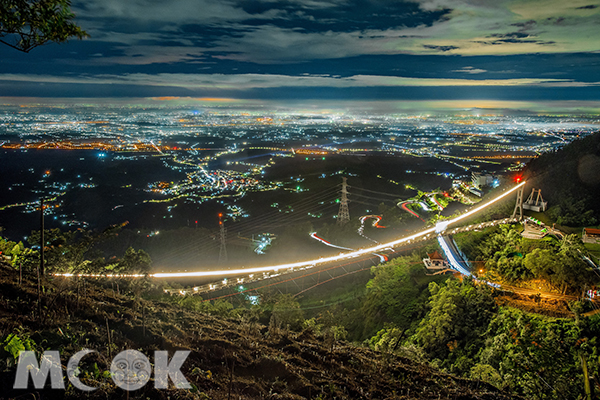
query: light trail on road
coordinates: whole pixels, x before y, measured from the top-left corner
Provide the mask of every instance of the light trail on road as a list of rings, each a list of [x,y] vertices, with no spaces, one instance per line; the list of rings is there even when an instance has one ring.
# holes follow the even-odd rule
[[[317,240],[322,243],[330,247],[337,248],[339,249],[352,251],[356,249],[343,247],[335,245],[328,241],[318,236],[317,236],[316,232],[314,232],[309,235],[314,239]],[[388,257],[384,255],[373,253],[373,255],[377,256],[379,259],[381,263],[386,262],[388,261]]]
[[[377,215],[365,215],[367,216],[363,216],[359,219],[362,225],[358,228],[357,233],[362,237],[374,243],[378,244],[381,243],[377,241],[368,237],[364,234],[364,224],[367,219],[376,219],[373,222],[372,226],[378,228],[387,228],[384,226],[380,226],[378,223],[381,221],[382,217]]]
[[[335,245],[328,241],[318,236],[316,232],[312,232],[310,235],[312,238],[326,245],[327,246],[344,250],[349,250],[351,251],[355,249],[343,247]]]
[[[364,224],[365,220],[371,218],[376,220],[373,223],[373,227],[380,228],[387,228],[384,226],[379,225],[379,223],[382,219],[382,217],[378,215],[365,215],[367,216],[363,216],[360,218],[361,224]]]
[[[318,265],[346,260],[377,252],[413,241],[417,239],[425,238],[436,233],[436,227],[434,226],[411,235],[392,241],[374,246],[332,256],[310,260],[290,263],[259,267],[241,268],[221,270],[198,271],[184,272],[169,272],[149,274],[148,277],[160,279],[165,278],[200,277],[213,277],[237,275],[242,275],[266,272],[276,272],[298,268],[311,268]],[[512,194],[525,185],[527,181],[523,181],[517,185],[501,194],[488,202],[452,219],[444,221],[448,226],[465,219],[485,209]],[[89,274],[83,274],[61,273],[53,276],[74,277],[98,277],[107,275]],[[120,275],[120,277],[139,277],[139,275]]]
[[[436,198],[435,195],[438,193],[433,193],[427,196],[437,205],[437,206],[440,211],[445,209],[444,208],[439,202]]]
[[[413,211],[408,208],[407,208],[406,204],[410,204],[415,202],[413,201],[407,200],[409,201],[404,201],[397,204],[397,206],[401,207],[404,210],[415,216],[420,219],[424,222],[426,222],[420,215]]]

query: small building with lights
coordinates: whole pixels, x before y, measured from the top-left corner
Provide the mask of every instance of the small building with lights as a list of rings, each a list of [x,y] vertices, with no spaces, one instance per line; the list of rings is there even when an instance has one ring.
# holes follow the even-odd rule
[[[590,228],[584,228],[583,230],[582,237],[582,241],[585,243],[600,243],[600,229]]]
[[[437,250],[432,253],[427,255],[428,257],[423,259],[423,264],[424,262],[425,267],[428,271],[432,271],[435,273],[442,273],[447,270],[451,270],[451,266]]]
[[[486,187],[490,187],[494,185],[494,178],[492,175],[479,173],[480,172],[472,172],[472,183],[474,187],[479,188]]]

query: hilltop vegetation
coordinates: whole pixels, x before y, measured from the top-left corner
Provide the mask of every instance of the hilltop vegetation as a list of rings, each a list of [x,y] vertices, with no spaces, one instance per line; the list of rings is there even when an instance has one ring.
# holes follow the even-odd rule
[[[541,154],[539,158],[531,160],[524,170],[523,176],[532,184],[527,187],[541,188],[544,198],[550,202],[549,214],[558,224],[570,226],[596,225],[600,219],[600,180],[600,131],[582,139],[574,141],[558,151]]]
[[[514,284],[525,284],[530,281],[543,282],[545,291],[551,290],[556,293],[579,295],[587,288],[599,281],[598,277],[590,266],[583,261],[581,255],[586,253],[581,239],[576,235],[567,235],[561,240],[549,236],[540,240],[524,239],[519,232],[523,229],[520,225],[505,225],[499,227],[485,230],[479,234],[467,233],[460,234],[455,236],[460,248],[464,251],[473,264],[483,271],[480,275],[485,279],[495,282]]]

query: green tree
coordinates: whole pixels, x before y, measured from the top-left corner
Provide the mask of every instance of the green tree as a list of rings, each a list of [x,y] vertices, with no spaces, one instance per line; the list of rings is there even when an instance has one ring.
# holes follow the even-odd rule
[[[474,259],[483,263],[488,271],[492,271],[508,282],[514,282],[532,277],[531,272],[523,266],[522,250],[523,246],[523,239],[515,226],[507,225],[502,225],[498,228],[491,229],[481,232],[473,232],[457,235],[457,242],[460,248],[468,255],[470,259]]]
[[[150,256],[143,250],[136,251],[136,250],[130,247],[126,251],[122,259],[115,264],[112,265],[106,268],[115,272],[115,273],[134,274],[147,274],[150,272],[151,264]]]
[[[20,51],[28,52],[34,48],[49,42],[63,43],[74,37],[81,39],[89,35],[73,22],[74,16],[70,9],[71,0],[1,0],[0,5],[0,42]]]
[[[182,296],[178,296],[176,301],[179,306],[185,309],[196,312],[201,312],[224,317],[229,316],[234,306],[228,301],[221,299],[212,302],[204,300],[200,295],[188,295]]]
[[[559,225],[578,226],[593,225],[598,221],[593,210],[589,205],[594,202],[588,197],[578,200],[576,200],[570,196],[560,197],[559,203],[549,209],[548,213]]]
[[[93,232],[81,229],[74,231],[63,232],[59,228],[44,231],[45,265],[48,271],[69,272],[75,273],[96,272],[98,270],[93,270],[91,266],[104,264],[90,261],[98,257],[96,253],[95,248],[98,244],[115,234],[120,229],[119,226],[112,226],[101,232]],[[32,231],[27,240],[31,246],[40,246],[40,231]]]
[[[503,308],[490,323],[485,336],[488,338],[485,346],[480,353],[480,363],[492,368],[482,367],[471,369],[472,376],[481,378],[501,387],[506,387],[528,399],[568,399],[582,398],[577,395],[583,393],[583,379],[578,354],[579,350],[587,353],[592,373],[597,370],[598,361],[596,339],[598,332],[587,331],[585,325],[572,320],[549,318],[532,314],[527,314],[517,309]],[[502,378],[502,383],[498,383],[494,371],[498,372]],[[594,336],[590,341],[584,335]]]
[[[435,278],[425,277],[422,272],[423,266],[421,257],[417,254],[409,256],[396,258],[382,266],[373,269],[374,277],[367,283],[367,293],[361,311],[363,322],[363,338],[373,336],[387,323],[404,330],[410,328],[414,321],[418,321],[424,313],[428,295],[427,286],[431,279],[442,280],[447,278],[439,276]]]
[[[398,349],[401,343],[404,338],[406,331],[394,327],[389,328],[385,328],[381,330],[374,336],[368,341],[369,346],[373,349],[377,351],[381,351],[385,353],[393,353],[397,349]]]
[[[18,243],[10,241],[0,237],[0,256],[10,257],[10,262],[12,266],[17,266],[21,263],[25,262],[34,252],[30,249],[25,247],[23,243],[21,242]]]
[[[524,258],[523,265],[531,271],[535,275],[547,281],[563,293],[580,291],[588,283],[592,280],[591,274],[586,265],[574,251],[571,247],[566,247],[557,253],[554,249],[535,249]]]
[[[317,336],[321,335],[323,327],[323,324],[318,324],[317,319],[313,317],[304,321],[302,324],[303,329],[311,332]]]
[[[480,380],[491,384],[499,388],[503,388],[503,383],[502,378],[499,372],[493,367],[487,364],[478,363],[470,369],[470,378]]]
[[[299,303],[289,294],[279,296],[279,297],[273,306],[272,317],[273,324],[283,327],[288,327],[293,330],[297,330],[301,328],[304,320],[304,316]]]
[[[473,360],[483,343],[483,334],[486,330],[497,309],[497,307],[491,294],[491,289],[486,285],[475,285],[471,279],[465,278],[462,282],[455,280],[448,280],[444,286],[433,282],[428,286],[431,293],[429,305],[431,310],[421,322],[415,336],[416,340],[431,357],[441,359],[446,366],[454,365],[456,372],[464,373],[469,372],[473,365]]]
[[[348,333],[344,326],[335,325],[326,329],[323,333],[326,344],[328,345],[331,351],[333,351],[335,344],[339,341],[344,340],[348,337]]]

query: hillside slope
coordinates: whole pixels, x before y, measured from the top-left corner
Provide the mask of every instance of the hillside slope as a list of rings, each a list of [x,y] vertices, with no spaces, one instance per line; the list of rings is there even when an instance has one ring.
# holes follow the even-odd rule
[[[186,311],[167,303],[138,300],[117,294],[95,282],[77,285],[75,280],[43,279],[42,314],[37,316],[37,283],[33,276],[25,276],[21,286],[18,282],[18,271],[0,263],[0,341],[15,332],[23,341],[30,337],[36,350],[47,349],[60,350],[64,370],[69,356],[84,348],[95,349],[98,353],[87,356],[80,366],[84,372],[82,382],[101,389],[85,393],[71,387],[66,390],[20,391],[12,389],[16,368],[10,365],[10,355],[0,346],[0,398],[16,398],[75,399],[83,396],[93,399],[119,398],[162,399],[463,399],[507,400],[513,398],[482,382],[459,378],[438,372],[429,367],[397,356],[378,353],[343,342],[318,340],[311,332],[294,333],[280,328],[268,327],[243,319],[224,319]],[[187,380],[195,386],[190,390],[157,390],[151,383],[137,391],[128,393],[116,387],[103,371],[108,370],[113,356],[124,349],[137,349],[150,356],[156,350],[189,349],[191,353],[181,369]]]
[[[550,214],[559,224],[572,226],[593,225],[600,220],[600,160],[600,131],[582,139],[577,140],[557,151],[543,154],[538,158],[530,161],[523,172],[523,176],[529,182],[528,187],[541,188],[544,199],[549,200]]]

